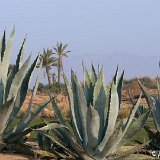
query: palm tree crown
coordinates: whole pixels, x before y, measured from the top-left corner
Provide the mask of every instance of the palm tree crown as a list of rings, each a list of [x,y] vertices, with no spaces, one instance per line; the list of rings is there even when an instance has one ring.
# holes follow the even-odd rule
[[[42,63],[43,68],[45,68],[48,79],[49,86],[51,86],[51,79],[50,75],[52,75],[50,73],[51,67],[56,66],[57,66],[57,58],[52,56],[54,55],[52,54],[54,54],[51,49],[50,49],[45,50],[44,48],[43,52],[44,53],[40,55],[40,61],[43,60],[43,65]],[[38,63],[37,68],[39,65]]]
[[[58,83],[60,83],[61,73],[63,70],[63,57],[68,57],[68,55],[66,55],[70,52],[72,52],[67,50],[66,52],[66,48],[68,47],[68,44],[64,44],[64,46],[62,42],[58,43],[60,42],[57,42],[56,47],[53,48],[55,52],[55,53],[57,56],[58,57],[57,60],[58,64],[57,62],[58,77]]]

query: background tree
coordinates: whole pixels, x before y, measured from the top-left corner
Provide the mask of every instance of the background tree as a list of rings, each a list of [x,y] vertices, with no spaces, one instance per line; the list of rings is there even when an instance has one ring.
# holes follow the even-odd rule
[[[61,73],[63,70],[63,57],[68,57],[67,54],[68,53],[72,51],[66,51],[66,49],[68,45],[69,44],[64,44],[64,46],[62,42],[58,43],[60,42],[57,42],[56,46],[53,48],[55,52],[55,53],[57,56],[57,64],[58,78],[58,83],[60,84]]]
[[[49,86],[51,86],[51,76],[50,78],[51,74],[50,72],[51,68],[51,67],[56,66],[57,66],[57,58],[52,56],[54,55],[54,54],[51,49],[47,49],[46,51],[44,48],[43,53],[44,54],[40,55],[40,61],[43,60],[43,62],[42,67],[45,68],[46,73],[47,75]],[[39,64],[36,66],[39,67]]]

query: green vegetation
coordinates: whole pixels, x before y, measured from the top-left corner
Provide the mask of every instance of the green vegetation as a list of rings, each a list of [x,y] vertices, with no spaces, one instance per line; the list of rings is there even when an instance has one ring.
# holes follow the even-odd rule
[[[56,95],[61,94],[63,91],[63,94],[66,94],[66,89],[65,84],[61,83],[60,84],[57,82],[49,86],[48,84],[46,85],[42,84],[44,83],[39,83],[38,89],[37,90],[42,93],[47,93],[48,95],[48,90],[50,90],[50,92]]]
[[[35,97],[39,81],[41,68],[42,64],[40,64],[39,72],[37,78],[33,91],[31,99],[27,109],[24,115],[23,116],[16,125],[11,127],[11,123],[15,120],[22,106],[27,94],[29,82],[31,81],[31,76],[33,73],[37,63],[38,59],[38,56],[34,61],[29,69],[28,68],[31,57],[30,55],[24,63],[23,62],[23,56],[25,45],[25,38],[22,44],[21,48],[17,57],[16,63],[13,67],[9,73],[9,66],[12,44],[14,40],[15,29],[14,27],[10,37],[10,38],[6,46],[6,38],[5,31],[2,40],[0,44],[0,66],[1,64],[0,71],[0,142],[10,143],[14,142],[23,141],[24,136],[32,131],[33,130],[27,127],[30,123],[40,112],[49,102],[49,100],[38,106],[35,110],[31,112],[32,104],[34,97]]]
[[[14,39],[15,27],[10,36],[8,43],[6,45],[6,33],[4,32],[0,45],[0,145],[5,143],[5,147],[0,147],[0,152],[7,146],[24,145],[32,151],[32,155],[38,154],[43,158],[68,159],[66,158],[89,160],[97,160],[123,158],[129,154],[135,153],[136,149],[119,154],[119,149],[123,146],[128,145],[135,146],[136,142],[143,144],[137,147],[141,147],[149,142],[149,147],[154,150],[160,150],[160,81],[157,77],[157,82],[153,79],[146,77],[141,78],[140,81],[133,79],[128,81],[124,80],[124,88],[129,87],[134,93],[134,97],[139,96],[137,101],[132,100],[133,106],[129,114],[122,111],[123,114],[120,116],[122,97],[123,76],[124,72],[118,77],[118,67],[111,82],[106,85],[104,76],[103,69],[99,70],[97,74],[92,64],[90,73],[83,64],[84,78],[84,83],[80,82],[75,72],[71,71],[71,84],[68,80],[64,73],[63,76],[65,84],[61,83],[61,78],[63,71],[63,57],[67,57],[67,54],[71,51],[67,51],[68,44],[57,43],[53,50],[49,49],[44,49],[42,54],[36,58],[29,67],[31,55],[23,63],[23,57],[26,40],[25,38],[18,53],[16,63],[12,65],[10,63],[10,57],[12,45]],[[64,119],[58,105],[58,98],[55,96],[63,92],[68,95],[70,108],[69,119]],[[31,93],[31,98],[24,114],[18,117],[27,95],[31,78],[36,68],[38,68],[38,72],[35,84]],[[36,95],[37,90],[41,92],[48,92],[50,99],[37,106],[32,110],[33,101]],[[39,113],[51,102],[55,115],[55,119],[42,119],[38,117]],[[41,71],[44,67],[48,80],[48,85],[39,84]],[[142,91],[150,109],[144,108],[140,103],[142,95],[138,96],[141,91]],[[157,94],[151,96],[145,89],[144,85],[148,88],[154,89],[157,85]],[[26,140],[34,141],[39,145],[39,149],[27,145]],[[57,67],[57,74],[52,72],[52,67]],[[151,112],[152,116],[148,116]],[[138,94],[136,94],[138,89]]]
[[[139,82],[140,87],[145,97],[149,107],[150,107],[150,108],[152,115],[155,125],[156,130],[146,125],[145,128],[145,129],[148,134],[149,139],[151,140],[150,145],[153,148],[157,150],[160,149],[160,82],[158,77],[157,80],[157,85],[158,95],[150,95],[146,90],[144,86],[142,85],[140,81]]]
[[[149,111],[143,114],[134,120],[133,120],[136,112],[139,105],[140,99],[138,101],[131,111],[129,117],[119,121],[118,116],[121,100],[121,94],[123,78],[123,72],[119,78],[118,75],[118,67],[114,77],[111,83],[106,87],[103,70],[97,75],[92,64],[91,75],[83,65],[84,75],[85,79],[84,80],[83,89],[75,73],[72,70],[71,77],[71,86],[69,83],[65,75],[64,80],[66,85],[70,103],[70,108],[71,122],[70,127],[67,126],[56,103],[56,99],[52,97],[52,105],[56,114],[56,116],[60,124],[56,123],[51,123],[40,129],[40,131],[52,130],[57,137],[61,139],[63,143],[59,144],[58,141],[49,134],[41,132],[41,134],[48,139],[47,140],[55,143],[64,150],[64,152],[71,155],[76,158],[77,157],[85,160],[92,159],[98,160],[103,159],[111,157],[114,152],[131,140],[131,139],[144,125],[149,115]],[[71,148],[69,152],[67,148]],[[42,139],[46,140],[45,138]]]

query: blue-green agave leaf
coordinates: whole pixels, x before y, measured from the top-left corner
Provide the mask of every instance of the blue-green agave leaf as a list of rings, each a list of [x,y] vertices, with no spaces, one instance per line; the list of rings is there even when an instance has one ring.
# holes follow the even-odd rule
[[[100,159],[103,159],[110,154],[111,154],[110,150],[115,144],[118,138],[121,136],[122,132],[122,128],[121,123],[109,138],[105,145],[104,149],[101,151],[97,150],[96,152],[97,152],[95,156]]]
[[[2,79],[2,81],[4,85],[5,86],[6,86],[6,82],[7,78],[8,70],[10,62],[10,54],[14,38],[15,30],[15,25],[10,36],[10,38],[7,44],[7,47],[6,47],[2,62],[1,71],[3,71],[3,74],[0,75]]]
[[[131,140],[131,139],[137,132],[138,131],[143,128],[143,127],[145,124],[148,117],[150,113],[150,110],[148,110],[148,111],[135,120],[130,126],[120,142],[118,144],[117,148],[118,148],[125,144],[130,140]]]
[[[64,120],[61,112],[57,104],[55,96],[53,99],[50,95],[50,97],[52,105],[52,107],[54,111],[59,122],[65,126],[66,124],[65,125],[65,120]]]
[[[38,132],[40,133],[37,133],[37,137],[38,145],[39,146],[41,150],[49,151],[50,150],[52,146],[52,142],[51,142],[50,138],[49,138],[42,133]]]
[[[31,57],[32,56],[29,56],[25,63],[24,63],[15,76],[12,82],[9,94],[7,100],[11,99],[14,95],[17,95],[19,89],[24,78],[27,71],[28,67]],[[15,99],[16,101],[16,96]]]
[[[86,119],[87,107],[87,103],[83,93],[83,90],[79,81],[76,75],[72,72],[72,76],[73,80],[71,81],[74,81],[76,92],[74,90],[73,94],[78,97],[77,98],[77,100],[79,109],[78,113],[79,112],[80,121],[78,122],[81,122],[82,126],[82,130],[83,136],[82,135],[83,139],[82,137],[83,141],[83,145],[86,146],[87,144],[87,130]]]
[[[117,91],[117,87],[114,81],[113,82],[111,88],[110,96],[111,96],[109,109],[108,111],[107,124],[107,128],[105,134],[105,135],[102,141],[98,147],[99,150],[102,151],[106,143],[111,135],[113,134],[116,122],[118,116],[119,108],[119,99]]]
[[[1,106],[0,107],[0,134],[1,136],[6,127],[7,121],[10,115],[13,108],[13,99],[10,100],[6,102]]]
[[[88,108],[90,105],[90,104],[93,105],[93,88],[91,80],[88,72],[85,66],[83,64],[84,76],[84,93],[87,103]]]
[[[10,90],[10,89],[12,82],[16,74],[22,65],[22,59],[25,47],[25,43],[26,39],[25,38],[22,44],[21,48],[17,57],[16,64],[11,71],[7,79],[6,89],[5,96],[6,101]]]
[[[71,86],[69,83],[69,82],[66,76],[64,74],[63,78],[64,76],[64,81],[66,86],[69,99],[70,107],[71,118],[72,122],[71,120],[73,131],[74,129],[74,133],[76,137],[77,142],[81,145],[82,145],[82,139],[78,129],[78,126],[77,125],[79,124],[76,116],[75,115],[75,109],[74,105],[73,94]]]
[[[25,120],[21,121],[20,120],[18,124],[17,125],[16,127],[15,125],[15,133],[17,133],[17,134],[21,132],[26,128],[27,128],[27,127],[36,116],[50,103],[50,100],[46,100],[46,101],[35,107],[37,108],[33,109],[35,110],[31,112]]]
[[[97,76],[93,63],[91,69],[90,77],[92,84],[92,86],[94,86],[97,80]]]
[[[120,106],[121,101],[122,91],[123,79],[124,75],[124,71],[123,71],[119,79],[118,80],[117,90],[119,98],[119,108]]]
[[[1,79],[0,82],[0,105],[1,107],[4,101],[4,88],[5,90],[4,85]]]
[[[29,84],[30,78],[31,80],[31,75],[32,75],[36,66],[39,56],[37,56],[37,57],[32,64],[24,78],[21,84],[21,88],[19,90],[17,94],[17,97],[15,103],[14,110],[13,110],[9,120],[9,123],[11,123],[14,118],[15,118],[23,104],[27,94]]]
[[[4,56],[4,54],[6,47],[6,33],[5,30],[0,44],[0,55],[1,63]]]
[[[98,78],[96,84],[95,82],[94,92],[93,105],[97,112],[98,112],[100,119],[100,123],[99,138],[100,142],[102,139],[102,135],[104,130],[105,122],[105,118],[104,120],[105,112],[104,114],[106,107],[106,95],[105,86],[103,85],[106,85],[102,83],[104,83],[103,80],[103,72],[101,71]]]
[[[41,60],[40,66],[38,72],[38,73],[35,84],[33,88],[33,90],[29,104],[25,113],[23,117],[22,116],[22,121],[23,121],[27,118],[31,111],[32,106],[34,98],[35,98],[37,90],[39,84],[40,78],[42,67],[43,60],[42,62]]]
[[[100,118],[98,113],[91,105],[89,108],[88,106],[87,115],[87,132],[88,138],[87,145],[86,149],[87,147],[87,152],[92,155],[94,154],[96,146],[98,145],[99,141],[98,139],[99,135],[100,122]]]
[[[141,83],[138,79],[138,81],[139,85],[145,97],[149,107],[150,107],[152,115],[153,115],[154,122],[156,127],[159,132],[160,132],[160,111],[159,106],[156,105],[156,101],[154,97],[153,97],[149,94],[147,92],[145,88]]]
[[[132,109],[128,118],[125,126],[124,125],[124,129],[123,134],[125,134],[128,129],[128,128],[132,122],[132,121],[135,116],[135,114],[139,106],[141,99],[142,94],[140,94],[140,96],[136,104]]]
[[[67,127],[62,124],[58,123],[50,123],[45,126],[41,128],[37,129],[37,131],[45,131],[59,128],[63,128],[68,129]]]
[[[74,116],[75,116],[78,129],[81,139],[83,139],[82,124],[80,113],[79,109],[80,111],[80,109],[78,101],[78,97],[79,95],[78,94],[76,85],[75,80],[75,76],[73,71],[71,71],[71,77],[72,91],[73,95],[74,109]]]

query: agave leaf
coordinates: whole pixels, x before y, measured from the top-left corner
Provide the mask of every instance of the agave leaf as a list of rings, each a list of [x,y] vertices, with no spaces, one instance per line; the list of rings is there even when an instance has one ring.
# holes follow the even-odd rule
[[[23,136],[24,136],[39,128],[41,128],[46,125],[44,123],[40,123],[40,124],[32,126],[33,127],[27,128],[21,132],[18,133],[18,135],[15,131],[15,129],[10,129],[6,131],[5,130],[5,134],[3,136],[5,142],[8,143],[13,143],[21,140]]]
[[[4,56],[4,54],[6,47],[6,33],[5,30],[0,44],[0,56],[1,62]]]
[[[94,154],[96,146],[98,145],[99,141],[98,139],[99,135],[100,122],[100,118],[98,112],[91,106],[90,106],[87,111],[87,130],[88,140],[87,145],[86,149],[87,147],[87,152],[89,152],[89,154],[92,154],[90,155]]]
[[[13,104],[12,106],[13,102],[13,99],[10,100],[6,102],[1,106],[0,107],[0,123],[1,121],[0,126],[0,136],[2,134],[6,127],[6,124],[9,117],[13,108]]]
[[[113,81],[116,85],[118,82],[118,73],[119,69],[117,65],[117,68],[115,74],[113,78]]]
[[[6,86],[6,82],[7,78],[8,69],[10,61],[10,54],[12,46],[12,44],[14,39],[15,29],[15,25],[10,36],[10,38],[7,44],[7,47],[6,47],[2,62],[1,71],[3,71],[3,74],[0,75],[2,79],[2,81],[4,85],[5,86]]]
[[[80,110],[78,99],[78,95],[79,97],[77,90],[75,80],[75,76],[73,71],[71,71],[71,79],[72,89],[74,104],[74,113],[73,113],[76,119],[76,123],[78,128],[78,130],[80,134],[81,139],[83,140],[83,136],[82,127],[81,118],[79,110]]]
[[[108,124],[108,120],[107,117],[108,119],[108,114],[110,106],[111,96],[111,85],[110,83],[107,87],[105,86],[104,85],[105,89],[106,97],[106,101],[104,113],[104,130],[106,130]],[[103,138],[105,134],[103,131]]]
[[[17,65],[19,69],[22,65],[23,64],[23,60],[24,52],[26,45],[26,39],[25,37],[22,43],[22,45],[19,52],[16,62],[16,67]]]
[[[127,143],[137,132],[138,131],[144,126],[148,117],[150,113],[149,109],[148,111],[135,120],[130,126],[120,142],[118,143],[117,148],[118,148]],[[113,153],[115,151],[114,149]]]
[[[109,152],[108,152],[112,146],[114,146],[116,141],[122,134],[122,128],[121,123],[118,127],[109,138],[105,145],[104,149],[101,151],[97,150],[99,149],[97,147],[96,155],[95,156],[100,159],[103,159],[111,153]]]
[[[122,160],[131,154],[136,153],[142,149],[144,147],[149,144],[149,142],[145,142],[147,143],[143,143],[142,145],[139,145],[128,151],[121,154],[122,155],[116,156],[110,156],[109,155],[108,160]]]
[[[36,64],[38,60],[38,55],[37,57],[29,69],[23,80],[21,84],[21,88],[19,90],[17,94],[17,97],[15,103],[14,110],[13,110],[9,120],[9,123],[11,123],[14,118],[18,113],[20,109],[21,108],[24,101],[26,97],[28,89],[30,78],[31,80],[31,75],[32,75],[36,66]]]
[[[117,90],[119,98],[119,106],[120,108],[121,99],[122,94],[121,96],[122,93],[122,87],[123,81],[124,71],[123,71],[119,79],[118,80]]]
[[[50,96],[51,101],[52,105],[53,108],[57,118],[61,124],[65,125],[63,126],[67,125],[65,124],[65,120],[64,120],[61,112],[57,105],[57,103],[54,96],[54,98],[53,98]]]
[[[136,104],[132,109],[128,118],[125,126],[124,125],[124,129],[123,134],[125,134],[128,129],[128,128],[130,125],[132,121],[139,106],[141,99],[142,94],[140,94],[140,96]]]
[[[123,145],[125,145],[120,142],[127,143],[130,139],[131,138],[132,138],[137,131],[143,127],[146,121],[145,121],[148,117],[148,114],[150,113],[147,112],[141,116],[137,118],[137,120],[131,124],[132,121],[134,117],[140,102],[141,96],[141,94],[139,98],[139,99],[136,104],[131,111],[126,123],[123,128],[123,132],[116,142],[115,141],[116,145],[115,145],[109,150],[112,150],[108,152],[113,152],[117,150],[117,149]],[[127,132],[133,132],[131,131],[130,130],[130,129],[132,125],[136,128],[133,130],[134,134],[132,136],[132,133],[127,134],[129,133]],[[128,135],[128,137],[127,138],[123,138],[127,135]],[[142,119],[142,123],[138,121],[141,121]],[[145,116],[146,114],[147,116]],[[130,138],[129,136],[130,135]]]
[[[69,129],[67,127],[62,124],[58,123],[50,123],[45,126],[41,128],[37,129],[37,131],[43,131],[55,129],[60,128],[64,128]]]
[[[41,112],[43,108],[47,106],[50,101],[51,100],[48,100],[44,102],[37,106],[32,113],[30,113],[26,119],[22,121],[19,121],[19,122],[15,128],[14,131],[15,129],[15,133],[19,134],[17,133],[22,132],[26,127],[27,129],[27,127],[34,118]]]
[[[26,118],[27,118],[31,111],[32,106],[34,98],[35,98],[38,86],[40,79],[41,72],[42,68],[42,64],[43,62],[42,60],[39,68],[38,73],[36,80],[35,85],[33,89],[32,95],[27,109],[22,119],[23,122]]]
[[[107,127],[107,131],[106,129],[105,135],[102,141],[98,147],[99,150],[102,151],[106,143],[111,135],[113,134],[115,126],[116,121],[118,116],[119,106],[119,100],[117,91],[117,87],[113,81],[111,88],[110,96],[111,96],[109,109],[108,112]]]
[[[25,63],[24,63],[20,69],[15,76],[12,83],[9,94],[7,100],[11,99],[13,96],[13,95],[17,95],[17,93],[19,89],[24,78],[25,74],[27,70],[27,68],[29,64],[31,56],[29,56]],[[16,98],[15,96],[15,98],[14,101]]]
[[[71,122],[74,132],[74,133],[76,137],[77,142],[81,145],[82,145],[82,139],[77,126],[77,117],[75,115],[75,110],[74,105],[73,94],[71,86],[68,81],[67,77],[64,75],[63,74],[65,84],[66,86],[69,99],[70,106],[71,120],[72,120]]]
[[[92,63],[91,73],[90,78],[91,76],[90,80],[91,78],[92,86],[94,86],[97,80],[97,75],[94,67]]]
[[[158,96],[159,101],[160,99],[160,80],[158,76],[157,79],[157,84]]]
[[[54,129],[59,128],[58,132],[60,131],[61,135],[65,137],[66,139],[63,139],[65,140],[67,139],[68,140],[69,144],[68,145],[72,147],[73,150],[76,150],[79,155],[81,155],[82,152],[84,152],[83,148],[75,141],[70,130],[69,129],[69,128],[61,124],[53,124],[53,125],[52,127],[52,123],[51,125],[45,128],[44,129]],[[47,134],[44,134],[47,136],[54,142],[57,144],[69,153],[75,156],[75,154],[73,151],[73,153],[69,151],[66,147],[57,141],[55,140],[56,139]],[[64,128],[64,130],[60,130],[62,128]],[[43,130],[43,129],[39,129],[42,130]]]
[[[87,131],[86,118],[87,108],[87,104],[84,96],[82,87],[81,86],[79,81],[78,80],[77,76],[72,72],[72,87],[76,87],[74,88],[75,90],[73,92],[74,97],[76,97],[78,104],[78,106],[77,106],[79,110],[78,109],[79,115],[78,113],[79,119],[80,120],[79,123],[81,123],[82,127],[81,125],[82,129],[83,145],[86,146],[87,144]]]
[[[156,101],[152,96],[148,94],[145,88],[140,82],[138,79],[138,81],[139,85],[147,101],[149,108],[150,106],[151,111],[154,121],[156,127],[159,132],[160,132],[160,119],[159,114],[160,116],[160,110],[158,106],[156,105]]]
[[[102,134],[104,129],[105,121],[104,117],[105,113],[103,112],[105,112],[106,104],[106,97],[105,88],[103,84],[104,83],[103,80],[103,72],[101,71],[99,75],[98,79],[95,85],[94,91],[94,95],[93,104],[94,107],[98,113],[100,118],[100,123],[99,138],[99,143],[102,139]]]
[[[0,106],[2,106],[3,102],[4,98],[3,100],[4,94],[4,85],[1,79],[0,81]]]
[[[25,43],[26,39],[25,38],[22,44],[21,48],[17,57],[16,64],[11,71],[7,79],[6,90],[5,95],[5,99],[7,99],[10,89],[12,82],[16,74],[22,65],[22,59],[25,47]]]
[[[50,134],[42,133],[44,135],[50,139],[51,141],[59,146],[64,150],[67,152],[65,153],[69,153],[68,154],[73,156],[76,157],[78,156],[73,152],[71,151],[66,147],[64,147],[66,146],[56,140],[54,137],[49,135]]]
[[[144,126],[150,112],[149,109],[148,111],[136,119],[131,125],[128,129],[126,133],[125,132],[125,136],[123,133],[120,133],[118,137],[116,137],[118,138],[114,140],[114,145],[109,145],[112,147],[108,148],[107,147],[108,151],[107,149],[107,155],[108,155],[115,152],[117,149],[124,145],[131,140],[131,139],[137,132],[138,131]],[[106,151],[105,149],[104,151]]]
[[[52,146],[52,142],[51,142],[50,138],[46,137],[43,133],[37,133],[37,136],[38,144],[40,148],[41,149],[46,151],[50,150]]]
[[[159,149],[160,147],[160,142],[159,144],[160,136],[158,131],[157,133],[157,131],[152,129],[148,126],[145,125],[144,128],[148,135],[150,141],[150,145],[156,148],[157,149]]]
[[[86,98],[88,108],[90,105],[90,104],[93,105],[93,88],[91,80],[88,72],[84,65],[83,64],[84,76],[84,94]]]

